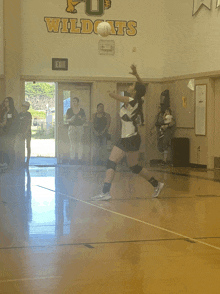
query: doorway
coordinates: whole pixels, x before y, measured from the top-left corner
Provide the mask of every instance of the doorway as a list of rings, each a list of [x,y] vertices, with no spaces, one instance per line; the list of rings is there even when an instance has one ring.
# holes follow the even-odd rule
[[[76,147],[75,154],[76,158],[79,158],[79,148],[81,148],[82,158],[82,164],[91,164],[91,129],[90,125],[91,109],[91,84],[85,83],[75,83],[57,82],[57,98],[56,107],[57,111],[56,122],[56,150],[57,160],[59,164],[68,164],[72,162],[78,163],[72,159],[71,152],[71,148],[75,149],[75,146],[72,146],[70,142],[69,131],[69,123],[66,116],[67,110],[71,108],[71,104],[74,98],[78,97],[79,103],[79,107],[83,109],[85,113],[86,120],[82,127],[82,131],[80,136],[77,135],[76,144],[78,144],[77,140],[81,141],[80,147]]]
[[[29,81],[25,83],[25,100],[30,103],[30,109],[28,110],[32,115],[31,138],[31,152],[30,165],[52,165],[56,164],[56,153],[55,149],[56,131],[55,123],[56,119],[55,103],[56,99],[56,84],[53,82],[41,82]],[[25,156],[27,156],[27,150],[25,147]]]

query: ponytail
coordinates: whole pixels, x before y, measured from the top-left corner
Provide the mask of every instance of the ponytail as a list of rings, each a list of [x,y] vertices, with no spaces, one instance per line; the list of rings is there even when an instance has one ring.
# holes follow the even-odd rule
[[[146,92],[146,88],[143,84],[137,83],[136,83],[135,87],[136,93],[134,99],[135,100],[137,101],[138,105],[137,109],[133,112],[132,120],[137,124],[136,121],[139,115],[140,115],[141,120],[141,124],[144,124],[143,106],[144,101],[142,99]]]

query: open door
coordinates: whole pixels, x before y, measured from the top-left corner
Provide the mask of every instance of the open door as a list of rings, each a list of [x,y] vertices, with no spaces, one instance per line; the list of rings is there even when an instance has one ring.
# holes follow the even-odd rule
[[[89,123],[90,119],[91,99],[91,85],[84,83],[71,83],[57,82],[57,121],[56,126],[57,130],[56,135],[56,156],[59,163],[68,163],[70,160],[70,141],[68,135],[68,129],[69,125],[66,121],[66,114],[67,110],[71,107],[71,102],[73,98],[77,97],[79,100],[79,106],[85,111],[86,117],[86,122],[83,126],[83,134],[82,138],[83,148],[83,156],[82,161],[88,164],[91,162],[91,131]]]

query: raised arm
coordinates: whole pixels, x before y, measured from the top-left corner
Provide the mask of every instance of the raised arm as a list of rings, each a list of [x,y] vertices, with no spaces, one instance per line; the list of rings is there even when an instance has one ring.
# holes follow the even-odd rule
[[[133,71],[129,72],[130,74],[134,75],[139,83],[144,85],[144,83],[140,77],[137,72],[136,66],[133,64],[131,66],[131,70]]]
[[[124,96],[111,92],[109,92],[109,96],[114,99],[124,103],[129,103],[129,97],[128,96]]]

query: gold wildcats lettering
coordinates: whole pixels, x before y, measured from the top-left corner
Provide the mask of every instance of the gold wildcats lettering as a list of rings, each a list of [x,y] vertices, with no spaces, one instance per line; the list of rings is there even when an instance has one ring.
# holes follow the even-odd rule
[[[86,0],[81,0],[75,1],[71,0],[67,0],[67,6],[66,11],[70,13],[77,13],[77,11],[75,7],[80,3],[88,1]],[[111,0],[104,0],[104,9],[107,9],[111,8]]]
[[[81,19],[73,18],[69,19],[65,18],[59,18],[45,17],[44,20],[46,24],[47,28],[47,31],[51,33],[57,33],[62,32],[60,33],[82,34],[89,34],[93,33],[98,34],[97,32],[97,28],[98,24],[102,22],[103,20],[98,19],[93,22],[93,21],[89,19]],[[107,20],[111,27],[111,31],[110,35],[114,35],[123,36],[127,33],[127,36],[135,36],[137,33],[137,22],[135,21],[123,21]]]
[[[57,32],[55,33],[59,32],[60,18],[49,18],[45,17],[45,19],[44,19],[47,25],[47,28],[48,32]]]

